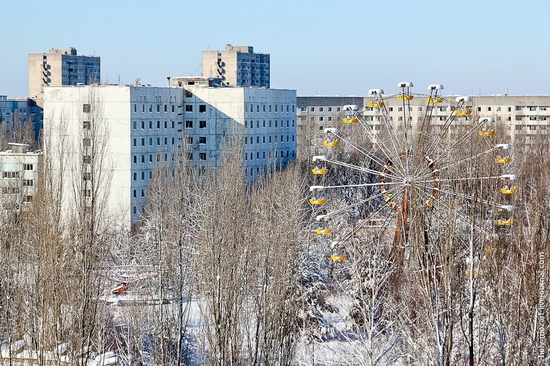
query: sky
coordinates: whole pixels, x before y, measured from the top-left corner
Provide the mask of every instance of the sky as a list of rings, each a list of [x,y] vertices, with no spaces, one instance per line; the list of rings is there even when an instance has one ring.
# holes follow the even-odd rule
[[[181,0],[98,0],[92,1],[31,0],[24,2],[6,1],[1,5],[0,94],[15,97],[26,96],[28,87],[27,64],[28,53],[41,53],[53,48],[75,47],[80,55],[101,55],[101,83],[133,84],[137,77],[144,85],[165,86],[167,76],[200,76],[202,50],[224,49],[226,44],[254,46],[254,52],[271,53],[271,88],[297,89],[298,96],[327,95],[366,95],[369,89],[382,88],[388,94],[396,93],[398,82],[411,81],[415,86],[412,92],[425,93],[428,84],[443,84],[447,95],[479,95],[498,94],[521,95],[550,94],[550,2],[546,0],[454,0],[403,0],[381,1],[357,0],[280,0],[276,1],[224,0],[197,1]]]

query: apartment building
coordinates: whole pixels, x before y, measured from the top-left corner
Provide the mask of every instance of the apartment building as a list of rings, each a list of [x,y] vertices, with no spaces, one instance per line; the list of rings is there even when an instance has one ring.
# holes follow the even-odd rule
[[[46,87],[44,94],[44,152],[53,163],[53,177],[60,177],[65,181],[63,194],[66,204],[78,201],[81,197],[90,197],[96,194],[106,195],[104,207],[106,218],[115,222],[123,229],[128,230],[141,219],[146,201],[147,188],[157,164],[169,163],[180,142],[182,127],[183,94],[180,88],[136,86],[102,86]]]
[[[41,99],[45,86],[86,85],[100,82],[100,57],[96,56],[86,56],[78,55],[76,49],[72,47],[68,49],[51,49],[46,53],[28,53],[28,95],[32,98],[36,98]]]
[[[221,78],[224,85],[240,87],[247,86],[270,88],[270,54],[264,53],[255,53],[252,46],[234,46],[227,44],[224,50],[202,51],[202,77],[214,77]]]
[[[0,95],[0,125],[3,125],[5,129],[5,133],[9,136],[14,131],[28,123],[32,124],[35,136],[34,136],[37,140],[40,129],[42,128],[43,112],[42,108],[33,100],[29,98],[8,98],[8,96]]]
[[[219,166],[224,139],[229,133],[244,139],[243,159],[245,172],[250,183],[272,166],[283,166],[296,157],[296,92],[292,90],[281,90],[257,88],[230,88],[201,86],[198,79],[196,85],[189,85],[185,78],[175,78],[174,83],[185,82],[184,87],[117,86],[102,85],[66,87],[46,87],[44,94],[44,153],[53,160],[54,177],[61,177],[65,181],[64,202],[75,202],[80,197],[91,197],[97,192],[105,192],[105,216],[127,231],[143,218],[148,186],[153,176],[153,171],[158,164],[171,164],[173,157],[180,147],[187,146],[189,164],[202,170]]]
[[[28,151],[29,145],[17,143],[8,143],[10,149],[0,153],[0,199],[2,210],[24,210],[26,206],[32,202],[37,190],[38,183],[40,178],[40,171],[43,155],[41,151]]]
[[[463,107],[469,109],[472,116],[494,117],[496,124],[506,133],[505,142],[513,142],[519,139],[522,143],[532,141],[537,134],[545,134],[550,120],[550,96],[520,96],[493,95],[489,96],[471,96],[469,101]],[[368,106],[373,100],[373,96],[355,97],[336,97],[310,96],[297,98],[298,111],[297,116],[299,126],[309,126],[313,125],[320,130],[324,128],[338,126],[341,122],[343,117],[342,106],[347,105],[356,105],[363,115],[364,119],[375,134],[382,123],[382,112],[380,108],[372,108]],[[444,124],[449,114],[454,112],[454,103],[457,96],[443,96],[442,101],[436,104],[428,105],[428,95],[424,96],[416,96],[405,104],[396,97],[389,97],[384,100],[384,107],[391,122],[396,123],[403,122],[403,118],[410,118],[413,124],[419,122],[429,110],[432,124]],[[408,112],[403,110],[409,108]]]
[[[220,154],[224,136],[231,134],[243,135],[243,164],[249,181],[253,181],[273,167],[285,167],[289,161],[296,158],[296,90],[253,88],[226,88],[202,87],[197,84],[185,86],[184,105],[185,133],[189,150],[189,158],[196,166],[218,166],[221,158]]]

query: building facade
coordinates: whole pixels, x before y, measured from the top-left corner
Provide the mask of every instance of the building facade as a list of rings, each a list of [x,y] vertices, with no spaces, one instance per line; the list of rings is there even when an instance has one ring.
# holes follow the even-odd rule
[[[465,108],[471,110],[471,116],[494,117],[496,126],[505,131],[505,142],[531,142],[537,135],[546,134],[550,119],[550,96],[519,96],[494,95],[490,96],[471,96],[470,101],[465,104]],[[358,97],[335,97],[311,96],[297,98],[298,111],[297,118],[299,126],[308,126],[320,130],[329,127],[337,127],[341,124],[343,116],[342,107],[346,105],[356,105],[363,115],[364,120],[369,124],[375,135],[382,122],[382,114],[380,109],[368,107],[373,100],[371,96]],[[444,96],[442,102],[430,108],[431,121],[435,124],[444,124],[450,113],[454,111],[454,106],[449,101],[454,102],[457,96]],[[412,100],[408,101],[410,110],[407,115],[412,119],[411,123],[418,123],[426,113],[428,106],[427,97],[415,96]],[[403,102],[394,97],[390,97],[385,100],[385,107],[390,119],[393,123],[403,122]]]
[[[47,53],[30,53],[28,56],[28,95],[32,98],[36,98],[41,99],[45,86],[86,85],[88,85],[100,82],[100,57],[96,56],[86,56],[78,55],[76,48],[64,49],[55,49],[51,48]]]
[[[219,166],[224,140],[230,134],[244,139],[243,158],[245,173],[251,182],[272,166],[284,166],[296,156],[296,92],[292,90],[281,90],[254,88],[221,88],[195,85],[182,87],[116,86],[96,85],[97,86],[46,87],[44,95],[44,152],[52,161],[53,176],[67,182],[63,193],[65,202],[78,202],[82,197],[92,197],[97,194],[103,194],[105,216],[127,231],[143,218],[148,186],[153,176],[153,170],[160,164],[171,164],[178,149],[187,147],[188,164],[204,169]]]
[[[43,117],[43,109],[33,100],[29,98],[9,98],[6,96],[0,95],[0,125],[4,127],[6,135],[10,136],[14,132],[28,123],[32,124],[32,128],[34,132],[34,136],[35,140],[38,139],[38,134],[42,127]]]
[[[234,46],[227,44],[224,50],[202,51],[202,77],[216,77],[221,78],[225,86],[233,86],[237,87],[248,86],[270,88],[270,55],[266,53],[254,53],[252,46]]]
[[[273,167],[285,167],[289,161],[296,158],[296,90],[252,88],[214,88],[195,86],[186,86],[184,100],[184,123],[190,160],[197,166],[219,166],[224,136],[232,134],[242,135],[243,140],[243,165],[249,181],[253,181]]]
[[[0,153],[0,200],[3,210],[22,210],[33,201],[39,183],[42,160],[43,155],[41,151],[28,151],[29,145],[17,143],[9,143],[10,149]]]

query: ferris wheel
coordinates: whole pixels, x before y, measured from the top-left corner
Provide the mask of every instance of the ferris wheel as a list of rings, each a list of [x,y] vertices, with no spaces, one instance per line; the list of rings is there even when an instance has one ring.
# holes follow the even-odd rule
[[[375,227],[394,234],[389,259],[402,263],[406,248],[415,242],[415,231],[428,238],[438,225],[448,224],[450,220],[458,233],[474,230],[477,236],[489,235],[498,238],[507,235],[512,225],[512,197],[516,190],[509,144],[498,139],[504,137],[491,117],[476,116],[470,96],[448,98],[442,95],[443,85],[429,85],[427,94],[413,94],[411,82],[399,82],[397,94],[386,95],[382,89],[371,89],[365,106],[344,105],[342,124],[323,129],[323,154],[314,156],[312,173],[316,176],[316,183],[310,187],[311,196],[310,201],[315,221],[312,231],[329,239],[333,249],[332,260],[339,261],[347,259],[346,243],[361,232]],[[496,250],[492,243],[485,250],[489,253]],[[342,172],[353,172],[340,180]]]

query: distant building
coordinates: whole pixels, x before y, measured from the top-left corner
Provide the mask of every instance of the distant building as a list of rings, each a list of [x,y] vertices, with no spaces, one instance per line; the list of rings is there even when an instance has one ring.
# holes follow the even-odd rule
[[[520,96],[492,95],[490,96],[471,96],[465,107],[471,110],[471,115],[481,117],[493,117],[496,122],[495,126],[500,126],[505,132],[507,142],[519,141],[529,143],[538,135],[547,133],[550,122],[550,96]],[[337,127],[341,124],[343,115],[341,108],[345,105],[356,104],[363,115],[366,122],[370,124],[375,135],[383,123],[381,109],[371,108],[367,105],[373,98],[369,96],[349,97],[306,96],[297,98],[298,111],[297,116],[299,126],[312,126],[316,129],[321,130],[327,127]],[[449,103],[455,101],[456,96],[444,96],[442,102],[432,107],[430,112],[432,124],[444,124],[450,113],[454,111],[454,106]],[[403,123],[403,102],[394,97],[385,99],[385,108],[392,123]],[[427,111],[427,97],[417,96],[410,101],[410,115],[413,124],[419,122]]]
[[[77,51],[75,48],[65,49],[55,49],[51,48],[48,53],[30,53],[28,56],[28,78],[29,86],[28,93],[31,98],[41,98],[45,86],[88,85],[100,82],[100,57],[96,56],[85,56],[77,55]]]
[[[2,209],[7,210],[20,210],[25,209],[26,205],[32,202],[37,190],[38,183],[40,178],[40,170],[43,155],[41,151],[37,151],[31,152],[27,151],[29,146],[25,144],[13,143],[9,143],[10,150],[2,152],[0,152],[0,200]]]
[[[281,90],[254,88],[231,88],[200,86],[200,84],[181,87],[109,86],[46,87],[44,94],[44,151],[53,162],[53,177],[61,177],[65,183],[63,193],[64,202],[73,202],[83,199],[91,201],[97,191],[106,193],[103,216],[127,230],[143,218],[148,186],[152,178],[154,168],[160,164],[172,164],[174,155],[180,147],[187,146],[189,163],[202,169],[218,166],[225,136],[233,133],[244,138],[243,158],[245,173],[251,182],[273,165],[284,166],[296,156],[296,92],[292,90]],[[196,78],[197,83],[205,78]]]
[[[29,98],[9,98],[6,96],[0,95],[0,125],[4,127],[5,134],[9,136],[19,128],[30,122],[33,127],[35,141],[38,137],[39,132],[42,127],[43,113],[42,108],[33,100]]]
[[[207,77],[214,77],[221,78],[225,86],[233,86],[240,87],[249,86],[270,88],[270,55],[266,53],[254,53],[252,46],[234,46],[227,44],[225,50],[205,51],[202,52],[202,76]]]

